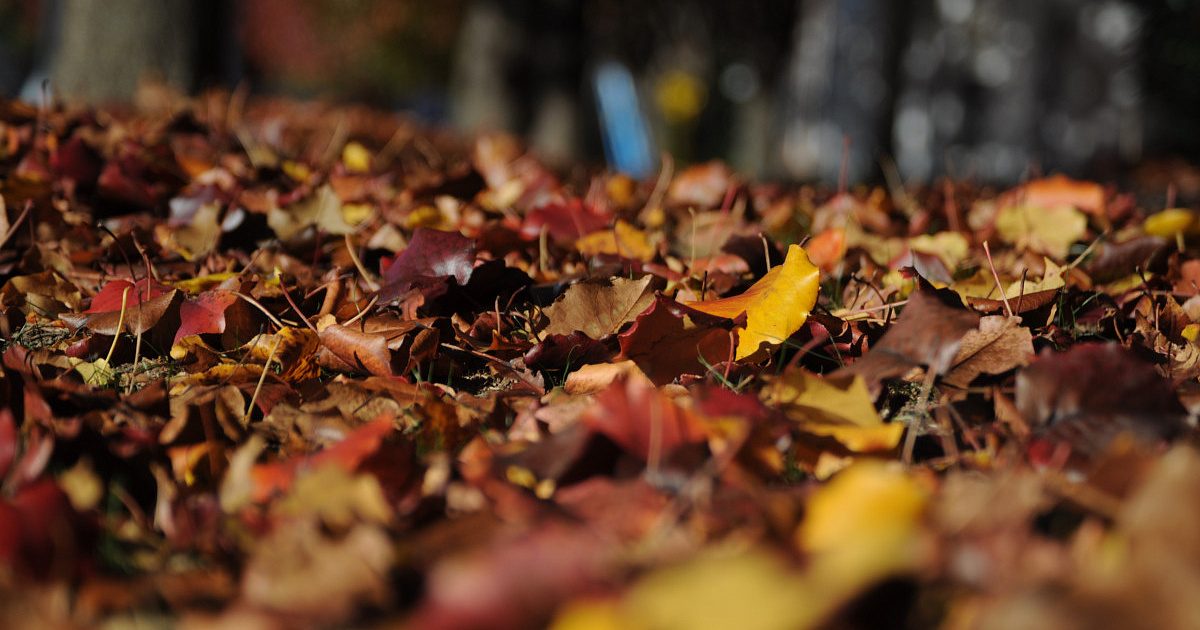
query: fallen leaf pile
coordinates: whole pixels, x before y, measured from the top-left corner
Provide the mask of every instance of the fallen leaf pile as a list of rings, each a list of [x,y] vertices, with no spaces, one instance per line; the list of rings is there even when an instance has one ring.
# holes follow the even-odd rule
[[[143,111],[45,109],[0,102],[0,626],[8,628],[145,627],[218,628],[659,629],[1008,628],[1197,627],[1200,602],[1200,456],[1194,435],[1200,390],[1200,212],[1146,207],[1116,188],[1054,176],[1002,191],[950,180],[928,188],[830,190],[748,182],[717,163],[663,171],[645,182],[595,171],[551,172],[512,138],[487,135],[469,143],[367,110],[213,96]]]

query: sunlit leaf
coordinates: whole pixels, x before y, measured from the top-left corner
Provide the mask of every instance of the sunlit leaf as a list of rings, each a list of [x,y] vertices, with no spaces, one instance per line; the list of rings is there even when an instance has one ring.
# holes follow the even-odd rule
[[[740,332],[736,357],[739,361],[757,352],[762,344],[777,345],[783,342],[803,325],[816,302],[819,289],[819,272],[799,245],[791,245],[783,264],[772,269],[761,279],[740,295],[715,300],[687,303],[687,306],[703,312],[733,319],[745,313],[747,319],[746,328]]]
[[[592,256],[603,254],[645,261],[651,260],[657,253],[646,234],[623,220],[618,220],[611,230],[598,231],[584,236],[576,242],[577,249],[586,256]]]
[[[1080,211],[1068,206],[1044,207],[1027,204],[1004,207],[997,216],[995,222],[996,230],[1007,242],[1045,254],[1061,262],[1066,259],[1071,245],[1083,238],[1087,229],[1087,217]]]

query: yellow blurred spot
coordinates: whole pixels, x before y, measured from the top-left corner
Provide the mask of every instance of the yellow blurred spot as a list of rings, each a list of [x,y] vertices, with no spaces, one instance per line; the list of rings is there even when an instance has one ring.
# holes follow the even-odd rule
[[[727,549],[707,552],[684,564],[655,571],[637,584],[627,598],[622,621],[633,622],[635,627],[698,630],[793,630],[813,626],[833,603],[825,603],[814,589],[809,588],[802,576],[790,570],[779,558],[758,550],[730,553]]]
[[[1182,336],[1189,341],[1195,342],[1197,337],[1200,332],[1200,325],[1192,323],[1185,326],[1181,333]]]
[[[862,453],[885,451],[891,450],[897,446],[903,434],[904,424],[897,422],[870,427],[851,426],[832,424],[805,424],[802,430],[817,435],[831,437],[851,451]]]
[[[353,203],[342,205],[342,212],[344,220],[350,225],[357,225],[369,219],[373,213],[373,209],[370,204],[360,203]]]
[[[613,203],[620,207],[627,207],[632,205],[636,201],[635,196],[637,183],[631,178],[622,174],[616,174],[607,181],[605,186],[608,196]]]
[[[443,221],[443,215],[437,208],[431,205],[423,205],[410,212],[405,218],[404,223],[406,228],[411,230],[420,227],[438,227]]]
[[[658,205],[643,212],[641,216],[641,222],[647,229],[654,229],[660,227],[666,222],[667,216],[665,211]]]
[[[343,147],[342,160],[348,171],[353,172],[368,172],[370,169],[371,156],[369,151],[359,143],[355,142],[350,142]]]
[[[509,466],[505,472],[506,479],[512,484],[531,489],[537,485],[537,481],[536,477],[529,469],[516,466]]]
[[[616,601],[602,600],[582,600],[569,603],[561,609],[549,627],[549,630],[625,630],[631,627],[628,622],[623,616],[619,605]]]
[[[229,279],[238,276],[237,272],[220,272],[189,279],[172,282],[172,286],[193,295],[212,288]]]
[[[353,474],[337,464],[329,463],[299,476],[292,490],[275,508],[283,514],[304,515],[314,514],[319,516],[325,525],[336,530],[347,529],[360,521],[366,521],[385,524],[391,520],[391,510],[376,477],[368,474]]]
[[[73,467],[67,470],[58,477],[57,482],[67,496],[72,506],[79,511],[87,511],[97,506],[104,495],[104,485],[93,469],[87,457],[80,459]]]
[[[909,247],[914,251],[936,255],[941,259],[948,269],[955,270],[968,255],[970,246],[965,236],[957,232],[944,231],[933,235],[922,234],[909,240]]]
[[[100,358],[90,362],[74,357],[67,357],[68,362],[77,373],[79,373],[85,383],[94,384],[103,383],[108,381],[116,376],[106,359]]]
[[[927,490],[898,466],[876,461],[860,461],[841,472],[810,498],[806,516],[797,533],[797,540],[802,548],[815,554],[812,572],[832,587],[856,588],[913,567],[919,559],[919,527],[927,502]]]
[[[291,160],[285,160],[281,166],[285,174],[295,181],[299,182],[303,182],[308,180],[312,173],[308,166]]]
[[[882,286],[886,288],[893,288],[897,290],[899,298],[906,298],[911,292],[917,288],[917,281],[915,277],[907,277],[898,270],[890,270],[885,274],[881,280]],[[835,312],[839,317],[844,316],[844,309]],[[936,288],[943,288],[937,283],[933,283]]]
[[[996,229],[1005,241],[1023,248],[1029,248],[1049,256],[1057,260],[1062,260],[1067,257],[1071,245],[1083,238],[1087,228],[1087,216],[1074,208],[1066,206],[1047,208],[1025,204],[1006,207],[998,213],[995,222]]]
[[[707,96],[707,87],[698,77],[683,71],[673,71],[663,75],[657,83],[655,94],[657,104],[665,120],[670,124],[677,124],[691,121],[699,115],[705,104]]]
[[[1165,209],[1147,217],[1143,224],[1144,231],[1149,235],[1167,238],[1174,238],[1178,235],[1193,232],[1196,227],[1196,215],[1190,210],[1181,208]]]
[[[537,497],[544,500],[550,499],[554,494],[556,490],[556,481],[553,479],[543,479],[536,484],[534,488],[534,492]]]

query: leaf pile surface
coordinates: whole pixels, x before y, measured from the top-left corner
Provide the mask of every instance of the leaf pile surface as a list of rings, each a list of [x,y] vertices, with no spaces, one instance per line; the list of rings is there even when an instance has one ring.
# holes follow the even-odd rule
[[[1187,207],[1153,213],[1113,187],[1055,176],[997,193],[964,181],[894,191],[748,183],[714,162],[644,180],[580,169],[560,177],[508,136],[483,136],[470,143],[374,111],[265,100],[248,104],[215,94],[146,111],[38,110],[16,102],[0,105],[0,627],[32,627],[641,629],[1012,628],[1193,627],[1200,616],[1200,459],[1194,427],[1200,400],[1200,213]]]

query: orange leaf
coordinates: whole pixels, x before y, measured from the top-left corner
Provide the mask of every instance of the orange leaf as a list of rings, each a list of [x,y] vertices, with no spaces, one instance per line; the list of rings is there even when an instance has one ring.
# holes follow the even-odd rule
[[[1016,197],[1013,201],[1043,208],[1072,207],[1093,215],[1102,213],[1106,205],[1105,190],[1101,185],[1093,182],[1075,180],[1060,174],[1050,177],[1033,180],[1013,192]]]
[[[845,249],[845,232],[841,229],[831,229],[820,232],[808,241],[806,250],[812,262],[820,268],[829,270],[843,257]]]

